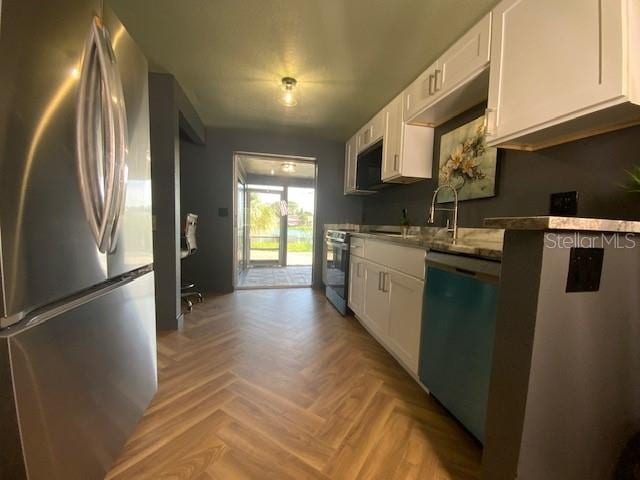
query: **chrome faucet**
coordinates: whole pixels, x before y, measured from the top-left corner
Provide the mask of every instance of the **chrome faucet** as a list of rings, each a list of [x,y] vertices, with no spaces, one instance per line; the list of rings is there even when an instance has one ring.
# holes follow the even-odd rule
[[[453,226],[451,229],[449,219],[447,219],[447,226],[446,224],[447,232],[452,232],[452,240],[454,244],[457,239],[458,204],[458,196],[457,191],[451,184],[443,184],[437,188],[434,192],[429,212],[429,216],[426,223],[433,224],[435,221],[435,211],[444,211],[453,212]],[[436,199],[438,194],[443,188],[447,188],[451,189],[454,195],[454,208],[435,208]]]

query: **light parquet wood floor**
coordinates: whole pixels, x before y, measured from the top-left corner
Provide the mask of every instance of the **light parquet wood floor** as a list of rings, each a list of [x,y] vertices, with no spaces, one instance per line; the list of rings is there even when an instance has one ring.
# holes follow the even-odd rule
[[[185,318],[185,331],[160,334],[158,347],[159,391],[107,478],[111,480],[138,479],[170,480],[311,479],[441,480],[478,478],[481,450],[477,443],[433,400],[425,394],[384,349],[352,317],[342,318],[319,293],[308,289],[239,291],[233,294],[209,298]]]

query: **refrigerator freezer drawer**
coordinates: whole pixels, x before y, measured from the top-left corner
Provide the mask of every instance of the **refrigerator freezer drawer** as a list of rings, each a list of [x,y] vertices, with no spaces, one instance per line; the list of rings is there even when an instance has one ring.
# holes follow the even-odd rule
[[[103,295],[9,338],[17,408],[27,472],[30,480],[49,479],[101,479],[114,461],[157,390],[157,379],[153,273],[150,272]]]

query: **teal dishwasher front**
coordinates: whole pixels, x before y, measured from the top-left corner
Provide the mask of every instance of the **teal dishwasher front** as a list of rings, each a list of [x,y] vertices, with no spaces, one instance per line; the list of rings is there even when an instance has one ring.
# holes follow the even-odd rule
[[[427,267],[422,326],[419,375],[422,382],[429,390],[479,441],[484,442],[485,424],[492,359],[500,268],[500,262],[429,251],[427,258]]]

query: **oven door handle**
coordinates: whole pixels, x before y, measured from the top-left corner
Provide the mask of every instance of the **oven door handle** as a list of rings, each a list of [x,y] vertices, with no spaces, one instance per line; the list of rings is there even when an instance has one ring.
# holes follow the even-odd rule
[[[326,245],[329,247],[333,248],[337,248],[345,251],[349,249],[348,245],[343,243],[339,243],[330,241],[326,241]]]

